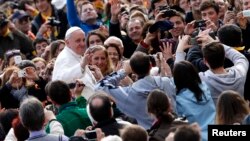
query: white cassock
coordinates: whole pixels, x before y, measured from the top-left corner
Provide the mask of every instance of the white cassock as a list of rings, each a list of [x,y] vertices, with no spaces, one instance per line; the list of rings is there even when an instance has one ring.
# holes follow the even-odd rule
[[[94,94],[94,87],[96,83],[96,79],[95,78],[87,66],[85,68],[83,74],[80,64],[81,60],[81,56],[77,54],[69,48],[66,46],[58,56],[55,62],[54,68],[52,76],[52,81],[57,80],[61,80],[67,83],[67,84],[76,82],[76,79],[80,79],[85,85],[85,86],[82,92],[82,96],[86,98],[87,99],[92,95]]]

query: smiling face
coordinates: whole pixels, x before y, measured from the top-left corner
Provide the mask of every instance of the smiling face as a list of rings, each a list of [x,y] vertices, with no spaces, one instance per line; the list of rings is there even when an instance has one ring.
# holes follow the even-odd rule
[[[108,66],[107,67],[108,63],[108,57],[105,52],[104,50],[98,50],[92,53],[93,54],[91,60],[91,65],[95,65],[100,69],[102,73],[105,72]]]
[[[36,8],[37,6],[38,11],[43,13],[44,12],[45,12],[49,9],[50,5],[51,4],[47,1],[49,0],[36,0],[35,3]]]
[[[40,75],[41,72],[45,70],[46,66],[46,64],[44,62],[40,61],[39,61],[35,63],[36,69],[37,74]]]
[[[107,48],[107,50],[109,57],[111,60],[113,65],[116,66],[117,66],[119,59],[119,54],[115,47],[110,46],[110,47]]]
[[[218,14],[215,10],[215,9],[211,7],[209,8],[208,8],[204,10],[201,11],[202,19],[205,20],[211,20],[216,26],[219,18],[218,15]]]
[[[128,24],[128,29],[127,27],[128,31],[127,29],[128,33],[128,36],[135,42],[139,42],[142,38],[142,32],[143,28],[141,27],[143,27],[140,21],[136,19],[133,19],[129,21]]]
[[[81,55],[83,55],[85,51],[85,33],[81,30],[77,30],[73,32],[67,40],[66,38],[66,45],[73,50],[76,54]]]
[[[181,17],[177,16],[174,16],[169,19],[173,24],[174,22],[174,28],[170,30],[170,32],[173,37],[179,39],[177,38],[181,35],[183,35],[185,27],[185,24]]]

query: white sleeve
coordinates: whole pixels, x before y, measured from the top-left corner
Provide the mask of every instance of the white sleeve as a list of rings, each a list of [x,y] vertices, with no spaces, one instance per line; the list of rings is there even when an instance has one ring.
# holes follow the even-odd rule
[[[63,135],[64,135],[64,130],[60,122],[59,122],[55,120],[54,120],[50,122],[49,126],[50,130],[50,134]]]
[[[17,141],[17,137],[16,139],[13,128],[11,128],[6,136],[4,141]]]

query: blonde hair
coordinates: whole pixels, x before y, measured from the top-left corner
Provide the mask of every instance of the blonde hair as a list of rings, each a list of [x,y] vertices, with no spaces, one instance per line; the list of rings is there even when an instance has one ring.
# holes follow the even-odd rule
[[[110,59],[109,58],[108,53],[105,47],[101,45],[97,45],[93,46],[89,48],[90,52],[91,53],[95,53],[97,51],[103,51],[105,55],[105,56],[107,59],[107,66],[105,67],[107,67],[103,73],[102,71],[103,76],[105,76],[112,72],[113,70],[113,65]]]

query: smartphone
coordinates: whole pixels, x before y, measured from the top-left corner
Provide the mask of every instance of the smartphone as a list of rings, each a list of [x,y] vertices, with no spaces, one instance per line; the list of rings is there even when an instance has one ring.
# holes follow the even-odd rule
[[[162,16],[163,18],[167,17],[171,17],[177,14],[176,13],[174,10],[171,9],[169,10],[164,11],[164,14]]]
[[[96,130],[91,130],[93,131],[86,131],[85,133],[85,137],[89,140],[87,141],[92,141],[96,140],[97,137]]]
[[[197,20],[196,22],[195,20],[194,27],[195,28],[202,27],[206,27],[206,21],[204,20]]]
[[[20,64],[22,60],[21,56],[19,55],[15,56],[14,57],[14,61],[16,65]]]
[[[26,76],[26,72],[24,70],[20,70],[19,72],[18,70],[18,77],[21,78]]]
[[[241,13],[243,13],[243,17],[250,17],[250,10],[245,10]]]

